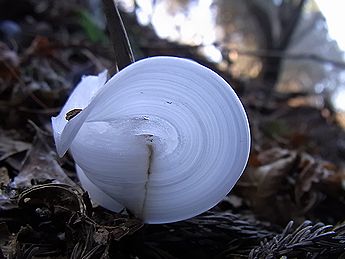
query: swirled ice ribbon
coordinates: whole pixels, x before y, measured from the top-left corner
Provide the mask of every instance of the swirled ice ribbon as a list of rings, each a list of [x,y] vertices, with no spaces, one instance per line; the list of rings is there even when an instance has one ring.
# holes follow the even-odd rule
[[[250,146],[250,134],[247,118],[241,102],[231,87],[218,75],[204,66],[189,60],[172,57],[154,57],[135,62],[118,73],[106,83],[106,72],[93,76],[84,77],[75,89],[57,117],[52,118],[54,137],[58,153],[61,157],[69,148],[76,163],[77,173],[83,187],[87,190],[94,201],[108,209],[118,211],[125,207],[146,223],[164,223],[177,221],[189,218],[208,210],[222,200],[232,188],[244,170],[248,157]],[[77,115],[68,121],[65,114],[74,109],[83,109]]]

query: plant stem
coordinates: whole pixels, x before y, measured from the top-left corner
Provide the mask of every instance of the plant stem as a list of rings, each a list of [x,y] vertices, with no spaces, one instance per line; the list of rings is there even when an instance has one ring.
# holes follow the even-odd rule
[[[117,72],[130,64],[134,62],[134,58],[128,37],[122,20],[118,9],[114,0],[103,0],[103,7],[107,21],[107,27],[110,35],[110,39],[112,43],[115,55],[114,59],[115,61],[115,67],[109,71],[110,76],[114,75]]]

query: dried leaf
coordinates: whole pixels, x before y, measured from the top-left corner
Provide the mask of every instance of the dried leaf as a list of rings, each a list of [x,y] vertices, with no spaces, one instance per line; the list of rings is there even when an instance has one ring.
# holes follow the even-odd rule
[[[8,185],[10,183],[10,179],[7,168],[5,167],[0,167],[0,186]]]
[[[43,134],[41,132],[37,131],[36,137],[24,163],[23,167],[19,174],[15,177],[14,182],[16,186],[21,188],[31,186],[33,181],[41,182],[52,181],[59,183],[64,183],[71,186],[75,186],[76,185],[65,173],[57,161],[57,156],[55,152],[48,144],[52,142],[52,138]]]
[[[26,51],[25,55],[29,56],[34,55],[45,56],[49,56],[53,55],[54,51],[54,47],[52,43],[49,40],[49,39],[43,36],[36,36],[32,42],[30,46]]]
[[[318,206],[327,206],[327,204],[322,204],[326,196],[328,200],[324,203],[331,202],[337,204],[339,208],[343,208],[341,198],[345,193],[342,187],[345,177],[345,173],[337,168],[334,164],[315,158],[307,153],[278,148],[273,148],[266,151],[254,154],[256,162],[249,167],[247,171],[241,178],[236,188],[236,194],[243,197],[244,202],[248,204],[261,216],[270,221],[284,224],[293,218],[305,217],[305,215],[313,215],[318,212]]]
[[[6,159],[11,156],[15,155],[15,154],[29,150],[31,148],[31,144],[18,140],[13,139],[13,137],[10,133],[3,130],[0,130],[0,161],[2,161]]]
[[[88,204],[84,202],[83,196],[82,192],[80,188],[70,186],[62,184],[44,184],[42,185],[36,185],[22,192],[19,196],[18,201],[18,205],[23,207],[26,206],[38,206],[44,204],[46,207],[51,208],[56,207],[54,206],[62,207],[72,212],[79,212],[83,214],[90,215]]]
[[[19,58],[17,55],[17,53],[9,49],[5,43],[0,42],[0,79],[2,79],[6,81],[8,80],[15,79],[19,76]],[[1,92],[5,89],[1,89],[2,87],[0,88]]]

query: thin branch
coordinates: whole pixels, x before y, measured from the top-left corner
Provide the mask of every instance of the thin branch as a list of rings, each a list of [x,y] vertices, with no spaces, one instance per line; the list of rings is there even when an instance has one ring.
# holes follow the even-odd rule
[[[134,62],[134,58],[128,37],[122,20],[118,9],[115,2],[112,0],[103,0],[103,8],[106,16],[107,22],[107,26],[115,54],[115,64],[117,68],[109,72],[110,76],[114,74],[125,67]]]
[[[225,54],[225,56],[229,56],[227,54],[232,51],[236,52],[240,55],[253,56],[261,58],[274,57],[282,58],[283,59],[304,60],[309,60],[321,63],[328,63],[332,65],[340,68],[345,69],[345,63],[340,61],[338,61],[313,54],[298,54],[288,53],[284,51],[264,50],[258,50],[252,51],[248,50],[230,49],[226,49],[223,54]]]
[[[229,52],[233,51],[240,55],[251,56],[262,58],[273,57],[277,57],[285,59],[302,60],[309,60],[323,64],[327,63],[340,68],[345,69],[345,62],[338,61],[313,54],[298,54],[288,53],[284,51],[262,50],[264,49],[251,51],[252,50],[242,50],[234,48],[230,48],[222,47],[220,43],[216,43],[215,46],[222,50],[222,55],[227,59]],[[158,51],[162,51],[173,50],[175,51],[185,49],[195,51],[199,48],[208,46],[207,45],[189,46],[176,44],[171,46],[166,47],[168,46],[152,43],[146,45],[141,43],[140,48],[142,49],[146,49]]]

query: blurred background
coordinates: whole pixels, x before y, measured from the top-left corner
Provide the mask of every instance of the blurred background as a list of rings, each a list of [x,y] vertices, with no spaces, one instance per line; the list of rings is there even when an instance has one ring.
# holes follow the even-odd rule
[[[200,52],[211,61],[216,63],[220,70],[228,72],[235,78],[251,79],[256,78],[271,81],[269,86],[283,92],[297,92],[306,91],[317,94],[324,94],[330,97],[332,103],[338,111],[345,111],[344,74],[344,59],[345,37],[342,31],[341,24],[344,19],[340,11],[344,6],[341,0],[330,3],[321,0],[297,1],[236,1],[232,0],[224,1],[220,0],[188,1],[140,1],[121,0],[119,3],[125,12],[134,12],[140,24],[144,26],[151,26],[160,38],[198,47]]]
[[[258,79],[264,81],[268,88],[281,92],[306,92],[326,96],[336,110],[341,112],[345,110],[344,69],[344,59],[345,37],[342,32],[341,25],[344,19],[340,11],[344,5],[341,0],[334,1],[330,4],[323,0],[307,0],[303,1],[287,0],[250,1],[222,0],[146,0],[118,0],[119,7],[123,12],[136,17],[139,26],[148,27],[160,38],[195,48],[200,54],[205,56],[209,61],[215,63],[219,70],[229,73],[233,78],[247,80]],[[49,26],[41,20],[52,19],[63,24],[63,17],[56,17],[62,14],[53,12],[62,12],[63,4],[57,4],[41,1],[24,1],[20,3],[1,0],[1,38],[8,42],[12,40],[12,44],[18,44],[17,39],[25,40],[23,34],[36,33],[49,35]],[[70,5],[81,5],[78,24],[82,26],[92,41],[106,40],[102,34],[105,27],[105,21],[101,2],[93,0],[72,1]],[[135,39],[132,44],[140,49],[146,37],[136,38],[135,32],[131,37]],[[35,30],[26,28],[31,23],[39,23]],[[146,53],[135,52],[138,59]],[[71,21],[71,17],[66,16],[65,22]],[[315,105],[319,105],[318,98],[315,98]],[[60,27],[55,22],[54,27]]]
[[[160,1],[127,1],[123,0],[118,2],[125,12],[135,12],[140,24],[144,26],[152,26],[159,37],[191,46],[197,46],[199,51],[211,61],[216,63],[220,70],[230,73],[232,77],[244,79],[262,79],[268,87],[281,92],[307,92],[327,96],[337,111],[345,111],[344,68],[344,59],[345,37],[341,25],[345,18],[340,13],[345,4],[341,1],[326,2],[321,0],[297,1],[272,0],[266,1],[207,0],[201,1],[194,0]]]
[[[326,96],[337,111],[345,111],[344,62],[345,36],[342,32],[343,17],[340,10],[345,6],[341,0],[337,0],[330,3],[324,0],[307,0],[303,1],[291,0],[260,0],[246,1],[224,0],[117,0],[120,9],[137,19],[138,25],[150,28],[160,38],[194,48],[211,62],[215,63],[219,70],[229,73],[233,78],[247,80],[257,79],[267,83],[267,88],[281,92],[307,92],[315,95],[315,105],[321,104],[318,95]],[[1,38],[7,42],[26,39],[22,34],[35,33],[49,36],[49,26],[41,20],[54,19],[54,28],[71,21],[73,17],[62,13],[63,4],[57,4],[41,1],[24,1],[20,3],[1,0]],[[81,5],[76,26],[81,24],[92,41],[106,40],[102,34],[106,26],[101,1],[94,0],[74,1],[70,5]],[[138,50],[142,47],[145,37],[138,37],[128,28],[133,39],[132,43]],[[26,28],[31,23],[39,23],[35,30]],[[140,58],[146,54],[136,51],[136,57]]]

